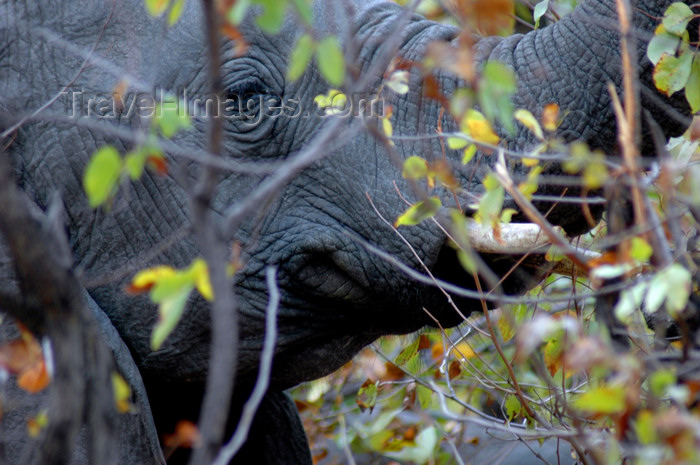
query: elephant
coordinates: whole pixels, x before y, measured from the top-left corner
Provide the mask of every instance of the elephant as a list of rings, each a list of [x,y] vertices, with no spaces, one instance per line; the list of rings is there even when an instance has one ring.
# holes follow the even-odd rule
[[[420,199],[395,163],[417,153],[429,160],[444,157],[439,139],[405,137],[458,130],[458,124],[441,110],[441,101],[426,97],[419,70],[411,69],[407,94],[384,93],[384,105],[393,107],[393,146],[377,136],[378,118],[334,117],[318,111],[313,99],[331,88],[314,62],[295,82],[285,77],[293,47],[305,30],[298,15],[288,13],[278,33],[263,32],[255,21],[262,11],[253,7],[237,28],[247,47],[244,53],[233,46],[241,40],[227,38],[221,50],[221,87],[235,104],[223,123],[219,159],[206,152],[209,118],[195,116],[191,127],[162,142],[168,155],[168,174],[146,171],[139,180],[124,182],[109,208],[91,208],[83,190],[82,175],[92,154],[107,143],[125,154],[148,135],[148,117],[130,109],[160,91],[193,100],[206,95],[209,59],[204,10],[198,2],[185,1],[183,18],[170,27],[146,13],[142,0],[35,2],[4,0],[0,5],[0,135],[15,182],[39,213],[59,204],[74,268],[80,277],[84,300],[122,375],[130,383],[135,413],[118,416],[118,463],[165,464],[157,436],[170,432],[179,418],[197,418],[209,371],[212,328],[209,302],[193,294],[179,323],[157,351],[151,348],[151,332],[159,314],[147,295],[127,295],[123,290],[136,271],[161,263],[184,268],[200,255],[204,245],[195,233],[193,186],[206,165],[216,166],[217,186],[206,209],[220,237],[239,246],[241,266],[232,277],[239,321],[238,352],[230,424],[233,428],[256,379],[263,347],[269,294],[266,271],[274,266],[279,294],[276,343],[268,389],[252,425],[248,440],[233,463],[310,464],[311,459],[301,423],[285,389],[333,372],[381,335],[410,333],[427,326],[455,327],[465,315],[483,309],[478,299],[455,295],[448,299],[438,288],[418,282],[395,267],[395,260],[470,290],[476,288],[472,277],[462,269],[438,223],[427,221],[401,231],[405,243],[382,218],[396,219],[406,204]],[[557,134],[566,141],[579,140],[608,153],[616,153],[617,127],[607,85],[623,93],[617,12],[613,0],[583,0],[572,13],[555,24],[520,35],[481,38],[473,47],[477,68],[496,60],[514,71],[519,85],[512,104],[541,117],[545,104],[557,103],[564,115]],[[350,76],[366,81],[364,97],[377,94],[390,57],[399,56],[407,62],[419,63],[432,42],[455,42],[460,30],[407,12],[395,3],[377,0],[327,1],[313,1],[313,33],[318,39],[335,33],[344,47]],[[654,89],[644,47],[669,1],[636,0],[633,13],[642,109],[642,152],[654,154],[653,128],[668,138],[682,133],[689,123],[690,108],[678,97],[666,98]],[[545,199],[562,195],[562,186],[543,186],[536,207],[573,236],[591,228],[579,204]],[[476,157],[464,166],[455,150],[444,151],[462,185],[461,203],[468,203],[495,162],[495,157]],[[22,408],[3,416],[4,454],[14,462],[34,440],[23,434]],[[545,267],[515,269],[501,285],[505,294],[517,294],[532,286],[549,270]],[[523,152],[537,144],[533,134],[521,126],[512,133],[496,127],[508,149]],[[11,247],[1,244],[3,287],[15,292],[20,280],[14,273]],[[433,72],[443,94],[450,97],[465,82],[448,70]],[[483,254],[482,258],[497,275],[505,275],[519,257]],[[133,91],[120,106],[102,107],[102,96],[113,96],[122,85]],[[261,108],[267,101],[284,102],[289,113],[263,115]],[[73,463],[88,463],[78,446],[72,454]],[[34,400],[23,393],[15,404],[33,407]],[[546,172],[561,175],[561,168],[552,162]],[[512,176],[526,176],[525,168],[517,164]],[[394,257],[392,262],[371,251],[372,247]],[[302,153],[315,155],[290,168]],[[515,213],[513,222],[526,222],[523,213]],[[504,205],[519,209],[508,196]]]

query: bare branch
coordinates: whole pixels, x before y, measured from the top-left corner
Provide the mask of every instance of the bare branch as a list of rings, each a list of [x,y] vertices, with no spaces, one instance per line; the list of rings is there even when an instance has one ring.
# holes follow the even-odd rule
[[[114,455],[114,442],[108,439],[114,434],[115,426],[110,419],[114,406],[110,376],[114,366],[111,354],[97,333],[97,325],[85,299],[83,290],[72,268],[71,253],[66,238],[59,235],[58,229],[47,224],[47,219],[15,184],[5,153],[0,154],[0,230],[12,255],[19,284],[26,305],[23,311],[16,307],[14,315],[34,332],[47,337],[51,342],[56,376],[52,380],[50,388],[49,424],[43,434],[40,446],[28,449],[22,463],[51,464],[69,463],[75,439],[83,420],[87,419],[89,439],[88,459],[93,463],[110,463]]]
[[[243,412],[235,432],[229,441],[222,448],[214,461],[212,465],[226,465],[241,448],[246,439],[255,414],[268,388],[274,351],[277,335],[277,313],[280,297],[276,279],[276,270],[269,266],[266,270],[266,280],[270,297],[267,305],[266,316],[265,337],[262,350],[259,370],[255,385],[250,397],[243,407]]]

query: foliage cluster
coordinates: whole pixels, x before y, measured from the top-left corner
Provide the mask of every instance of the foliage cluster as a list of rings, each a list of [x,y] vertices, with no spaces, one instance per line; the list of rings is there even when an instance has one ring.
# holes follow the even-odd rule
[[[625,170],[625,164],[578,143],[566,144],[555,136],[561,110],[553,103],[544,108],[539,119],[527,110],[513,108],[510,97],[518,87],[512,72],[499,63],[489,63],[477,72],[470,60],[471,31],[509,34],[517,24],[537,28],[571,8],[571,1],[542,0],[531,7],[506,0],[495,2],[447,2],[423,1],[418,10],[433,19],[462,25],[464,50],[430,49],[421,67],[425,76],[440,68],[456,72],[467,84],[443,104],[459,124],[459,132],[439,134],[449,149],[462,151],[462,163],[469,163],[478,151],[508,157],[527,168],[529,175],[517,186],[498,168],[483,181],[483,193],[470,205],[460,206],[445,215],[452,219],[451,238],[467,273],[479,271],[464,223],[465,210],[498,239],[514,212],[503,207],[506,194],[519,198],[522,210],[530,209],[548,153],[564,154],[563,169],[591,191],[622,181],[643,190],[643,203],[634,205],[635,211],[644,210],[647,222],[621,234],[611,234],[605,221],[573,246],[565,237],[553,238],[548,260],[579,257],[582,249],[598,252],[570,275],[552,274],[518,303],[500,302],[499,309],[466,319],[464,324],[453,330],[429,332],[410,338],[384,338],[337,373],[293,390],[319,464],[343,462],[352,454],[372,454],[404,463],[427,464],[460,463],[459,450],[480,440],[474,430],[487,428],[515,439],[541,441],[556,438],[571,444],[571,453],[585,463],[688,464],[700,462],[700,374],[697,350],[698,263],[700,211],[700,160],[698,120],[687,137],[672,141],[657,173]],[[263,8],[257,25],[269,34],[279,32],[288,6],[297,14],[306,29],[295,44],[287,71],[288,80],[299,79],[314,58],[330,92],[315,99],[327,112],[344,105],[342,89],[349,70],[337,36],[314,37],[312,14],[307,1],[240,0],[216,4],[226,20],[221,32],[240,42],[237,26],[253,4]],[[163,113],[153,117],[149,139],[122,157],[114,147],[102,147],[92,158],[84,174],[84,187],[92,208],[108,208],[121,182],[137,182],[146,167],[166,175],[168,165],[158,138],[168,139],[192,126],[186,115]],[[669,96],[682,90],[694,113],[700,109],[700,57],[685,28],[699,14],[681,3],[670,6],[648,48],[657,88]],[[141,271],[132,281],[131,292],[149,292],[161,318],[153,332],[152,347],[157,350],[178,322],[191,292],[196,289],[206,300],[214,299],[207,263],[199,257],[184,271],[162,266]],[[398,231],[445,214],[438,187],[454,195],[460,188],[447,165],[413,155],[404,161],[402,176],[425,188],[427,195],[394,220]],[[38,343],[23,329],[18,340],[0,348],[0,364],[19,376],[18,384],[31,393],[45,388],[50,378]],[[622,283],[613,315],[632,343],[623,343],[597,312],[600,297],[612,283]],[[523,127],[539,142],[529,153],[506,153],[501,138]],[[154,16],[166,15],[169,25],[177,23],[184,0],[145,0],[146,9]],[[379,92],[408,93],[408,72],[393,64]],[[115,374],[114,397],[120,411],[128,411],[128,385]],[[378,124],[388,142],[394,135],[390,110]],[[46,420],[42,412],[28,425],[37,432]],[[666,328],[677,328],[677,338],[668,341]],[[545,223],[542,228],[559,237],[561,233]],[[647,322],[649,315],[657,322],[652,328]]]

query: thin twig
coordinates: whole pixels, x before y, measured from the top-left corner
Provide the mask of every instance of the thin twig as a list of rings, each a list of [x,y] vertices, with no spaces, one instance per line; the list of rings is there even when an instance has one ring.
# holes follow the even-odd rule
[[[583,270],[590,270],[586,258],[567,241],[565,237],[561,235],[518,189],[515,185],[506,168],[503,154],[499,152],[498,161],[495,166],[495,174],[499,181],[510,195],[523,212],[528,219],[539,226],[544,234],[547,235],[554,244],[561,248],[566,255]]]
[[[277,285],[275,268],[270,266],[266,270],[266,280],[269,294],[269,298],[266,313],[265,337],[260,362],[260,366],[254,389],[244,406],[243,411],[235,432],[228,443],[223,446],[212,465],[227,465],[241,447],[246,439],[255,414],[269,385],[272,362],[277,336],[277,314],[280,298],[279,290]]]

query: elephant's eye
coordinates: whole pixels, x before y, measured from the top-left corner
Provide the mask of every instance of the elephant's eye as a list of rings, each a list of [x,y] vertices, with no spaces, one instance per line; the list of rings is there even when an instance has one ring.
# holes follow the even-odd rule
[[[231,100],[238,100],[248,98],[250,98],[268,93],[268,90],[260,80],[254,78],[250,78],[245,80],[234,83],[228,89],[227,98]]]
[[[253,78],[237,82],[230,86],[227,93],[227,98],[224,107],[227,117],[238,118],[256,119],[262,108],[267,101],[274,97],[266,86],[257,79]]]

